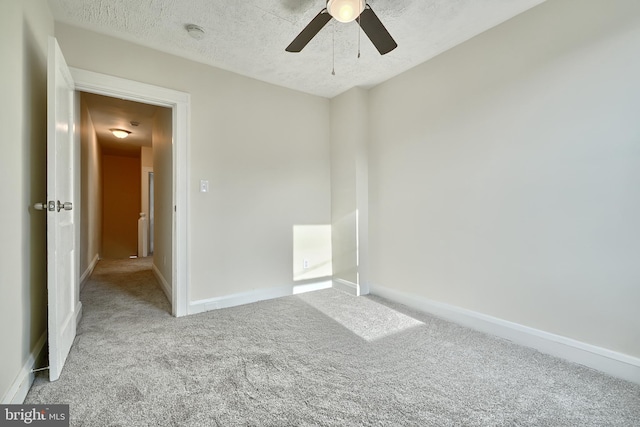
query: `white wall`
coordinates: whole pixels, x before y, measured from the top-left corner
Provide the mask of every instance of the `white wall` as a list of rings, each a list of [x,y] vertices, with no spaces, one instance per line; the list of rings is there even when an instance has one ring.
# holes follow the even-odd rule
[[[597,1],[557,0],[545,3],[468,42],[377,87],[370,91],[372,134],[371,169],[371,263],[373,284],[515,322],[636,357],[640,356],[640,220],[640,54],[640,3],[636,0]]]
[[[102,152],[89,111],[83,102],[81,112],[81,219],[80,226],[81,230],[80,247],[80,274],[86,279],[92,270],[100,256],[102,244]]]
[[[0,105],[0,125],[3,130],[0,140],[0,199],[4,205],[0,212],[0,321],[0,398],[2,403],[11,401],[27,390],[18,388],[22,382],[29,379],[28,369],[33,367],[29,362],[30,356],[37,352],[46,328],[46,214],[29,208],[33,203],[44,201],[46,196],[46,72],[47,38],[53,31],[53,21],[46,1],[26,1],[12,0],[0,2],[0,85],[3,101]]]
[[[173,285],[172,280],[173,252],[172,248],[173,216],[173,178],[172,125],[172,110],[167,108],[159,108],[154,117],[152,133],[154,176],[154,254],[153,263],[169,286]]]
[[[357,285],[363,281],[364,269],[362,263],[366,260],[367,238],[368,198],[368,160],[367,156],[369,136],[368,91],[361,88],[354,88],[331,100],[331,187],[333,278]]]
[[[331,227],[330,223],[320,225],[293,225],[293,281],[299,281],[318,280],[316,279],[328,278],[332,276],[332,258]]]
[[[189,158],[189,245],[190,274],[189,300],[194,301],[261,289],[292,285],[293,224],[330,224],[329,135],[329,100],[288,90],[99,34],[56,23],[56,35],[69,66],[90,70],[191,93],[191,116]],[[198,193],[200,179],[210,180],[210,193]]]

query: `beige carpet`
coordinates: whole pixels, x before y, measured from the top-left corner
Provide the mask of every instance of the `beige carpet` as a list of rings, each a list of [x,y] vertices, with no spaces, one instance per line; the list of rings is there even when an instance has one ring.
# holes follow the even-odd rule
[[[542,354],[373,297],[356,298],[332,289],[180,318],[171,318],[169,304],[153,277],[148,259],[119,261],[101,261],[81,295],[85,311],[76,340],[60,379],[54,384],[39,376],[27,397],[26,403],[70,403],[72,425],[80,426],[458,426],[639,426],[640,414],[640,387]]]

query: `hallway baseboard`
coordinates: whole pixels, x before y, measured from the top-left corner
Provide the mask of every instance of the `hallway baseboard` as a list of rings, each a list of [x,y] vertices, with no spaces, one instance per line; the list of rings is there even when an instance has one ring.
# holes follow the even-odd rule
[[[155,276],[159,283],[162,290],[167,298],[171,303],[172,299],[172,296],[171,285],[169,284],[155,264],[152,265],[152,270]]]
[[[87,268],[80,277],[80,291],[83,288],[87,280],[91,275],[95,268],[99,260],[100,259],[98,254],[96,254],[91,262]]]

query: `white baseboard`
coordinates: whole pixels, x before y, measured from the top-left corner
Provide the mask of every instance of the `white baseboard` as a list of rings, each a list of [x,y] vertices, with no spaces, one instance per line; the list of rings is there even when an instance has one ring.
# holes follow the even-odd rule
[[[325,289],[332,287],[332,283],[329,279],[324,281],[307,283],[291,286],[291,285],[251,291],[233,294],[225,296],[194,301],[189,304],[188,314],[195,314],[213,310],[232,307],[272,299],[318,290]]]
[[[169,284],[155,264],[152,264],[152,270],[156,278],[161,286],[161,288],[169,301],[170,303],[172,300],[172,294],[171,285]]]
[[[188,310],[188,314],[195,314],[213,310],[232,307],[251,303],[259,301],[277,298],[292,295],[292,285],[258,290],[251,291],[224,296],[190,302]]]
[[[342,291],[350,294],[356,296],[358,296],[358,288],[357,284],[354,283],[346,280],[340,279],[333,279],[333,287]]]
[[[80,277],[80,290],[82,290],[87,280],[90,276],[94,270],[99,260],[99,257],[97,253],[87,268]]]
[[[307,283],[297,284],[293,286],[292,292],[294,295],[325,289],[332,288],[332,280],[326,280],[324,281]]]
[[[35,376],[32,370],[40,367],[34,365],[38,360],[42,360],[41,354],[44,350],[47,335],[46,330],[39,339],[20,372],[2,400],[2,404],[23,404],[29,390],[34,380]]]
[[[569,361],[577,363],[640,385],[640,359],[627,355],[572,339],[472,311],[431,300],[417,295],[372,285],[370,289],[370,293],[405,305],[450,321],[487,333],[504,338],[511,341]]]

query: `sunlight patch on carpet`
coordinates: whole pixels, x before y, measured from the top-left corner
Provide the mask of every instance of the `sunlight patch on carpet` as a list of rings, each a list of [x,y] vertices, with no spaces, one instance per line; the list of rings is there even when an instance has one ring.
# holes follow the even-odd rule
[[[392,335],[423,324],[424,323],[365,297],[357,297],[341,292],[312,292],[298,295],[298,298],[332,319],[362,338],[368,341],[372,341]]]

